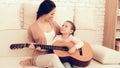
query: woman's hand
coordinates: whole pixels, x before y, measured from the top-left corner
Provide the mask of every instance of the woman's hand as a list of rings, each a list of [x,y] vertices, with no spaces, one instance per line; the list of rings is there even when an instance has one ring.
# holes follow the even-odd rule
[[[33,43],[30,43],[29,48],[31,49],[35,49],[35,47]]]
[[[30,48],[31,49],[35,49],[34,43],[30,43],[29,49]],[[36,50],[41,50],[41,48],[40,47],[36,47]]]
[[[75,53],[76,49],[77,50],[75,46],[71,48],[70,48],[68,52],[71,53],[69,54]]]
[[[41,51],[41,49],[42,48],[38,47],[35,49]]]

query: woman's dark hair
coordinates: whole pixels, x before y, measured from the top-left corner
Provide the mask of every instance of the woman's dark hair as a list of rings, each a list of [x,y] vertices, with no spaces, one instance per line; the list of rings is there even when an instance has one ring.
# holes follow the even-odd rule
[[[70,28],[73,30],[72,35],[74,35],[74,33],[76,30],[75,24],[71,21],[67,20],[66,22],[70,23],[72,27]]]
[[[40,5],[37,12],[37,18],[35,19],[37,19],[41,16],[45,14],[47,14],[55,8],[56,8],[56,6],[54,2],[50,0],[44,0]]]

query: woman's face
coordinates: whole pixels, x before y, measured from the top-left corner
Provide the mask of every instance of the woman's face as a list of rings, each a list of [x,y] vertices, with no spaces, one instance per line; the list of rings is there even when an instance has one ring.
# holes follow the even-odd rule
[[[55,11],[55,9],[52,10],[52,11],[45,15],[45,19],[48,21],[52,21],[54,17]]]
[[[60,30],[61,33],[64,34],[70,34],[74,31],[71,29],[72,25],[68,22],[65,22],[62,26]]]

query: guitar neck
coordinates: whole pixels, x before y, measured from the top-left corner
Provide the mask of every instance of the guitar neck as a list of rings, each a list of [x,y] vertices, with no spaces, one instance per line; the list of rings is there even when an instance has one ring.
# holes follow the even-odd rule
[[[65,46],[54,46],[50,45],[38,44],[34,44],[35,48],[37,47],[41,47],[41,49],[48,49],[57,50],[61,50],[68,51],[68,48]]]
[[[69,50],[68,47],[64,46],[54,46],[50,45],[38,44],[34,44],[35,48],[40,47],[42,49],[46,49],[59,50],[68,51]],[[24,44],[13,44],[9,47],[12,49],[15,49],[28,47],[31,45],[27,43]]]

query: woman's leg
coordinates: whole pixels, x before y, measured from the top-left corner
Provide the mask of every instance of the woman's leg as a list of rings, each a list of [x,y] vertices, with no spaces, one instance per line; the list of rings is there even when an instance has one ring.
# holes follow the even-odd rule
[[[61,62],[59,58],[56,54],[46,54],[44,55],[39,55],[36,60],[37,61],[35,61],[37,66],[42,67],[46,67],[53,66],[55,68],[65,68],[63,64]]]
[[[22,68],[42,68],[40,67],[32,66],[29,66],[25,67]]]

